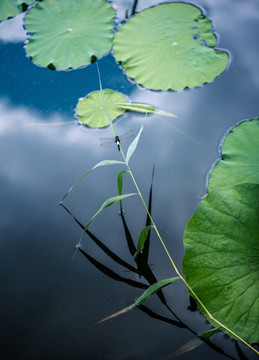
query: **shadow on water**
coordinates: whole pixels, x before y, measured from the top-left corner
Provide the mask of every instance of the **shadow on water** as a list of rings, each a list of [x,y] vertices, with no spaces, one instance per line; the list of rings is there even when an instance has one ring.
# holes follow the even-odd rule
[[[133,287],[146,290],[151,285],[158,281],[155,276],[148,263],[149,259],[150,235],[150,231],[141,252],[136,255],[136,247],[122,210],[120,214],[127,244],[129,252],[134,260],[136,267],[133,266],[121,258],[92,233],[88,230],[85,231],[89,237],[108,257],[128,271],[139,276],[139,279],[144,278],[147,283],[130,279],[122,276],[106,266],[96,259],[91,256],[84,250],[80,246],[78,249],[85,258],[98,270],[112,279],[124,283]],[[189,351],[205,342],[210,348],[230,359],[237,359],[230,355],[229,355],[218,346],[213,343],[208,339],[200,338],[198,334],[182,321],[174,312],[167,303],[165,296],[162,290],[156,293],[163,307],[167,309],[174,318],[163,316],[144,305],[141,305],[137,308],[139,309],[150,317],[179,328],[184,328],[189,330],[197,339],[197,345],[189,348],[187,343],[185,352]],[[152,205],[152,194],[155,166],[153,168],[151,183],[149,194],[148,209],[151,215]],[[63,203],[59,203],[76,222],[84,231],[85,227],[71,212]],[[247,358],[240,348],[237,342],[235,342],[236,349],[239,360],[246,360]],[[187,309],[193,312],[198,310],[195,300],[190,297],[190,305]],[[179,348],[174,354],[167,356],[166,359],[169,359],[182,353]],[[147,215],[145,227],[150,225],[150,217]]]

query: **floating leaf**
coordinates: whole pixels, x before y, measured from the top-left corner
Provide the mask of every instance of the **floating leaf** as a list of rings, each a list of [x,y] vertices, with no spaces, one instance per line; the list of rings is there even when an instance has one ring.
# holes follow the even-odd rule
[[[118,164],[126,164],[122,161],[112,160],[104,160],[98,163],[91,169],[86,173],[80,177],[78,181],[75,181],[77,182],[73,184],[64,196],[62,200],[64,200],[66,197],[75,186],[85,177],[93,170],[98,167],[102,166]]]
[[[172,113],[166,112],[162,110],[157,109],[151,106],[146,104],[132,103],[120,103],[122,104],[117,104],[119,108],[121,108],[125,110],[143,113],[147,114],[149,113],[153,113],[169,117],[178,117]]]
[[[127,164],[128,163],[136,148],[142,131],[143,129],[143,125],[142,125],[137,136],[135,138],[130,145],[127,151],[126,160]]]
[[[230,187],[244,182],[255,183],[259,183],[259,118],[256,119],[239,123],[237,126],[230,130],[225,139],[222,146],[222,159],[215,166],[210,175],[209,182],[209,191],[214,189]]]
[[[11,18],[15,16],[21,12],[26,10],[28,5],[34,2],[34,0],[30,1],[31,0],[1,0],[0,3],[0,21],[2,21]]]
[[[93,128],[101,128],[109,125],[109,123],[103,102],[104,99],[104,102],[111,120],[114,121],[118,117],[123,114],[126,110],[117,108],[117,103],[127,103],[126,99],[121,93],[108,89],[103,90],[103,99],[102,98],[101,91],[96,91],[91,93],[80,101],[79,102],[76,109],[76,113],[81,123]]]
[[[190,286],[213,316],[243,339],[250,343],[259,343],[259,298],[258,294],[259,282],[259,184],[241,184],[228,189],[211,191],[207,196],[198,206],[195,213],[187,225],[184,235],[185,254],[183,260],[183,271]],[[209,318],[201,307],[202,312],[215,327],[219,326]],[[225,332],[230,336],[234,337],[221,327],[221,331]]]
[[[84,0],[80,1],[62,0],[40,1],[28,12],[25,18],[25,26],[30,35],[26,50],[28,55],[36,64],[53,69],[65,70],[71,68],[76,68],[87,65],[97,58],[102,56],[109,51],[112,45],[113,35],[113,26],[114,10],[109,2],[105,0]]]
[[[211,81],[225,70],[228,62],[228,54],[224,51],[215,50],[212,46],[216,46],[216,38],[212,31],[212,26],[210,20],[204,17],[200,9],[190,4],[176,2],[161,4],[144,10],[128,20],[125,24],[121,26],[115,35],[113,51],[115,57],[123,66],[128,76],[144,86],[151,89],[160,90],[166,90],[170,89],[177,90],[187,87],[194,87],[205,83]]]
[[[146,226],[142,229],[138,239],[136,254],[136,255],[140,252],[144,245],[150,230],[152,226],[151,225],[147,225],[149,226]]]

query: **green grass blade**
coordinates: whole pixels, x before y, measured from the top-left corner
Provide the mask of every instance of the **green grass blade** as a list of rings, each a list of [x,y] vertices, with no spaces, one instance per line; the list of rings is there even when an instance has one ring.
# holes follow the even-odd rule
[[[123,179],[123,175],[127,172],[129,171],[123,170],[125,171],[120,171],[117,176],[117,183],[118,191],[118,195],[121,195],[122,193]]]
[[[123,179],[123,175],[127,172],[129,171],[123,170],[125,171],[120,171],[117,176],[117,181],[118,195],[121,195],[122,193]],[[120,199],[120,211],[121,215],[123,211],[122,207],[122,203]]]
[[[149,287],[135,302],[135,303],[111,315],[103,319],[98,322],[99,323],[106,321],[112,318],[116,317],[129,311],[139,306],[146,300],[151,296],[160,290],[164,287],[174,282],[180,278],[178,277],[172,277],[174,278],[165,279],[154,284]]]
[[[220,331],[220,327],[218,326],[199,335],[199,337],[205,340],[207,340],[214,334],[219,331]]]
[[[83,231],[78,244],[77,246],[78,248],[80,244],[84,234],[88,228],[95,217],[102,211],[106,208],[123,199],[134,195],[137,195],[137,193],[130,193],[128,194],[120,195],[113,197],[109,198],[103,203],[99,209],[93,216],[87,224]]]
[[[91,169],[86,173],[79,178],[79,180],[75,181],[77,182],[73,184],[63,197],[62,200],[64,200],[73,188],[85,177],[93,170],[98,167],[102,166],[118,164],[126,164],[122,161],[110,160],[104,160],[98,163]]]
[[[171,113],[161,110],[155,108],[151,106],[146,104],[134,103],[127,103],[129,104],[123,103],[118,103],[117,106],[121,109],[142,113],[148,114],[149,113],[153,113],[169,117],[177,117],[175,114]]]
[[[167,286],[172,283],[179,279],[179,277],[172,277],[174,278],[165,279],[158,282],[150,286],[139,298],[135,301],[134,306],[137,307],[139,306],[151,296],[160,290],[164,287]]]
[[[137,136],[136,137],[132,142],[129,147],[127,151],[126,159],[126,163],[128,163],[137,146],[141,133],[143,129],[143,125],[142,125]]]
[[[137,256],[138,254],[141,250],[144,245],[147,238],[150,230],[152,226],[151,225],[147,225],[149,226],[146,226],[142,229],[138,239],[136,254]]]

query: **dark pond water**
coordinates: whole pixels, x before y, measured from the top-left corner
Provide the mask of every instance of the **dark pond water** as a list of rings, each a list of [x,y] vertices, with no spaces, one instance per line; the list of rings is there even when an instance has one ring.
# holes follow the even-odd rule
[[[77,125],[74,119],[74,109],[79,98],[99,88],[95,64],[77,71],[55,72],[35,66],[25,55],[23,44],[26,35],[22,30],[22,17],[0,23],[0,173],[1,301],[1,329],[3,341],[1,359],[127,359],[156,360],[167,358],[199,333],[208,330],[210,326],[199,313],[188,310],[189,298],[187,291],[179,282],[164,290],[168,307],[182,320],[180,324],[165,305],[156,296],[148,300],[149,315],[145,311],[135,310],[99,325],[97,321],[131,304],[144,291],[119,280],[125,278],[146,283],[144,278],[139,279],[136,274],[116,263],[86,235],[81,246],[91,259],[79,252],[73,259],[75,247],[81,235],[81,228],[67,211],[59,205],[59,201],[70,186],[85,172],[98,162],[105,159],[121,159],[116,146],[100,148],[98,138],[112,135],[109,130],[89,130]],[[103,87],[117,90],[129,95],[132,101],[148,103],[178,115],[177,119],[170,120],[153,115],[148,117],[138,148],[131,162],[135,176],[144,196],[148,200],[153,164],[155,164],[152,214],[171,254],[180,268],[184,251],[182,241],[184,229],[206,189],[206,175],[212,163],[219,157],[218,145],[225,132],[239,121],[256,117],[259,113],[259,75],[258,64],[259,4],[257,0],[234,0],[224,1],[195,0],[194,4],[202,7],[212,21],[218,37],[218,47],[229,50],[231,59],[228,70],[214,81],[202,87],[180,92],[152,92],[139,87],[127,80],[110,54],[99,61]],[[97,170],[75,188],[63,204],[84,225],[107,197],[116,195],[116,175],[119,167],[105,167]],[[136,265],[128,247],[121,218],[118,214],[118,206],[109,208],[93,221],[90,231],[111,250],[131,265]],[[188,353],[181,355],[181,359],[240,359],[234,342],[221,335],[211,338],[212,345],[205,344]],[[173,270],[157,238],[152,234],[149,257],[149,267],[158,280],[174,276]],[[135,242],[146,220],[140,200],[132,198],[124,202],[125,220]],[[123,133],[130,129],[137,133],[144,117],[130,114],[117,123],[118,132]],[[118,18],[123,19],[126,8],[132,7],[132,1],[118,1]],[[140,0],[137,10],[160,2]],[[247,358],[255,359],[257,355],[239,345]],[[124,192],[134,190],[131,182],[126,178]],[[107,267],[121,277],[116,279],[109,278]],[[105,266],[104,273],[97,268],[99,263]],[[154,318],[152,314],[158,314],[160,318]]]

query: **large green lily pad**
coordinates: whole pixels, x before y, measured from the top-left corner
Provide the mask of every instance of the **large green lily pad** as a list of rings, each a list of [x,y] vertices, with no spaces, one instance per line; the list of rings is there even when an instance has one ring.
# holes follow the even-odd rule
[[[34,2],[34,0],[1,0],[0,3],[0,21],[2,21],[11,18],[15,16],[21,12],[26,10],[27,6],[28,5]]]
[[[25,18],[25,26],[30,35],[26,49],[27,53],[37,65],[63,70],[85,66],[95,59],[100,57],[109,51],[112,45],[113,35],[113,26],[114,10],[109,2],[105,0],[50,0],[37,3],[28,13]]]
[[[76,114],[79,118],[80,122],[89,127],[96,128],[100,128],[105,127],[109,125],[109,121],[103,104],[103,100],[107,109],[111,121],[115,120],[118,117],[123,114],[126,110],[118,107],[117,103],[123,103],[127,104],[127,100],[121,93],[114,91],[110,89],[104,89],[103,92],[103,98],[102,100],[102,95],[101,91],[96,91],[91,93],[87,96],[81,99],[78,104],[76,110]]]
[[[211,81],[217,76],[225,70],[228,62],[228,54],[224,51],[216,50],[212,47],[216,45],[216,38],[212,31],[212,26],[210,20],[204,17],[199,8],[190,4],[182,3],[165,3],[146,9],[130,19],[128,22],[121,26],[117,33],[115,34],[113,52],[116,59],[121,63],[129,77],[133,79],[138,83],[148,88],[156,90],[166,90],[170,89],[177,90],[183,89],[186,87],[194,87]]]
[[[228,189],[211,191],[207,196],[198,206],[196,212],[190,220],[184,234],[184,240],[185,254],[183,260],[183,271],[189,284],[203,303],[214,317],[249,343],[259,342],[259,291],[259,184],[241,184]],[[232,335],[221,328],[222,331]],[[201,308],[203,314],[208,318]]]
[[[216,164],[209,177],[209,191],[214,189],[230,187],[234,185],[246,182],[259,184],[259,118],[256,119],[240,123],[227,134],[222,146],[222,159]]]

